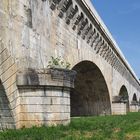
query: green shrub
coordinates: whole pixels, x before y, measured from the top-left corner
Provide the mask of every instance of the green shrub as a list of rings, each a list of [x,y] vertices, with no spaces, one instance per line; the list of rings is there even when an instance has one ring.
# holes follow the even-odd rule
[[[70,63],[66,61],[65,61],[60,57],[56,57],[56,58],[52,56],[51,55],[51,59],[48,63],[48,68],[57,68],[70,69]]]

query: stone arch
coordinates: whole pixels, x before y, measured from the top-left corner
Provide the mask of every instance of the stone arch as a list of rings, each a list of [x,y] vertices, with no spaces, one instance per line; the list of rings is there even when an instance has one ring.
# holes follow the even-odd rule
[[[139,97],[138,106],[138,110],[140,113],[140,99]]]
[[[131,112],[137,112],[139,108],[139,104],[136,93],[134,93],[132,98],[131,105]]]
[[[16,107],[18,102],[13,102],[16,100],[18,96],[18,91],[16,83],[17,67],[17,63],[16,65],[15,59],[13,55],[9,49],[8,46],[7,48],[4,42],[4,39],[1,39],[0,42],[0,129],[4,129],[6,128],[10,129],[11,128],[15,128],[15,123],[17,118],[15,116],[17,109]]]
[[[121,104],[122,103],[124,103],[124,108],[126,111],[126,113],[129,112],[129,98],[128,91],[125,85],[124,85],[120,88],[119,95]]]
[[[124,85],[120,88],[119,95],[120,97],[121,95],[122,100],[128,100],[128,91],[125,85]]]
[[[138,102],[136,93],[134,93],[133,96],[132,101]]]
[[[109,93],[107,85],[103,75],[97,65],[90,61],[82,61],[74,66],[73,69],[74,70],[78,73],[77,74],[75,81],[75,87],[71,92],[71,116],[85,116],[100,115],[111,114],[111,106]]]
[[[1,80],[0,83],[0,129],[4,129],[9,128],[7,129],[14,128],[15,128],[15,124],[13,115],[12,110],[10,106],[10,104],[6,94],[6,92],[3,85],[2,84]]]

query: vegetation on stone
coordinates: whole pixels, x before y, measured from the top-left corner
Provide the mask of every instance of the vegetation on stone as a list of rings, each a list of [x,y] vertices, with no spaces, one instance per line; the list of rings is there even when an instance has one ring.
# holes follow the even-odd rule
[[[62,125],[55,127],[47,127],[43,126],[39,128],[35,127],[29,128],[25,128],[18,130],[7,130],[4,132],[0,132],[0,140],[140,140],[140,112],[138,113],[130,113],[127,115],[121,116],[106,116],[90,117],[72,118],[70,125],[66,126],[62,126]]]
[[[60,57],[56,57],[56,58],[52,56],[51,55],[51,59],[48,63],[48,67],[51,68],[57,68],[70,69],[70,63],[64,60]]]

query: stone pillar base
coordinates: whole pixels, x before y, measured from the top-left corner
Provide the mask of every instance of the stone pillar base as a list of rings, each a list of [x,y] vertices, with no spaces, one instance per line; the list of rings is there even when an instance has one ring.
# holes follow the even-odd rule
[[[17,126],[19,128],[24,127],[28,127],[46,125],[48,126],[53,125],[62,124],[67,125],[70,121],[70,88],[73,88],[73,76],[72,80],[70,76],[72,76],[76,74],[72,71],[67,71],[60,69],[53,70],[54,73],[52,74],[50,69],[45,72],[28,71],[20,73],[17,77],[17,84],[19,89],[20,99],[20,112],[18,113]],[[66,72],[71,74],[73,75],[68,75],[68,77],[64,77],[66,73]]]
[[[126,104],[127,103],[112,103],[112,115],[125,115],[127,113]]]
[[[48,89],[44,87],[40,88],[36,88],[22,89],[18,90],[20,91],[20,102],[21,100],[20,109],[20,113],[18,125],[20,127],[30,127],[35,125],[38,126],[43,125],[47,125],[68,124],[70,121],[70,97],[69,90],[60,88],[58,89],[57,89],[54,87]]]
[[[115,115],[123,115],[127,114],[128,111],[129,113],[129,104],[128,100],[125,99],[125,100],[121,97],[123,96],[113,96],[112,101],[112,114]]]
[[[131,104],[130,107],[130,112],[138,112],[139,110],[139,106],[135,104]]]

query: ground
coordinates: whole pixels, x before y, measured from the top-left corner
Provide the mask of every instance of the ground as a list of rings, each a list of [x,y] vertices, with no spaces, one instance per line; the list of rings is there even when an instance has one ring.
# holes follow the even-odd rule
[[[39,128],[35,127],[29,129],[25,128],[18,130],[9,130],[2,132],[0,132],[0,140],[140,140],[140,112],[138,113],[130,113],[126,115],[122,116],[108,116],[88,117],[84,117],[72,118],[70,125],[66,126],[51,127],[47,127],[43,126]]]

